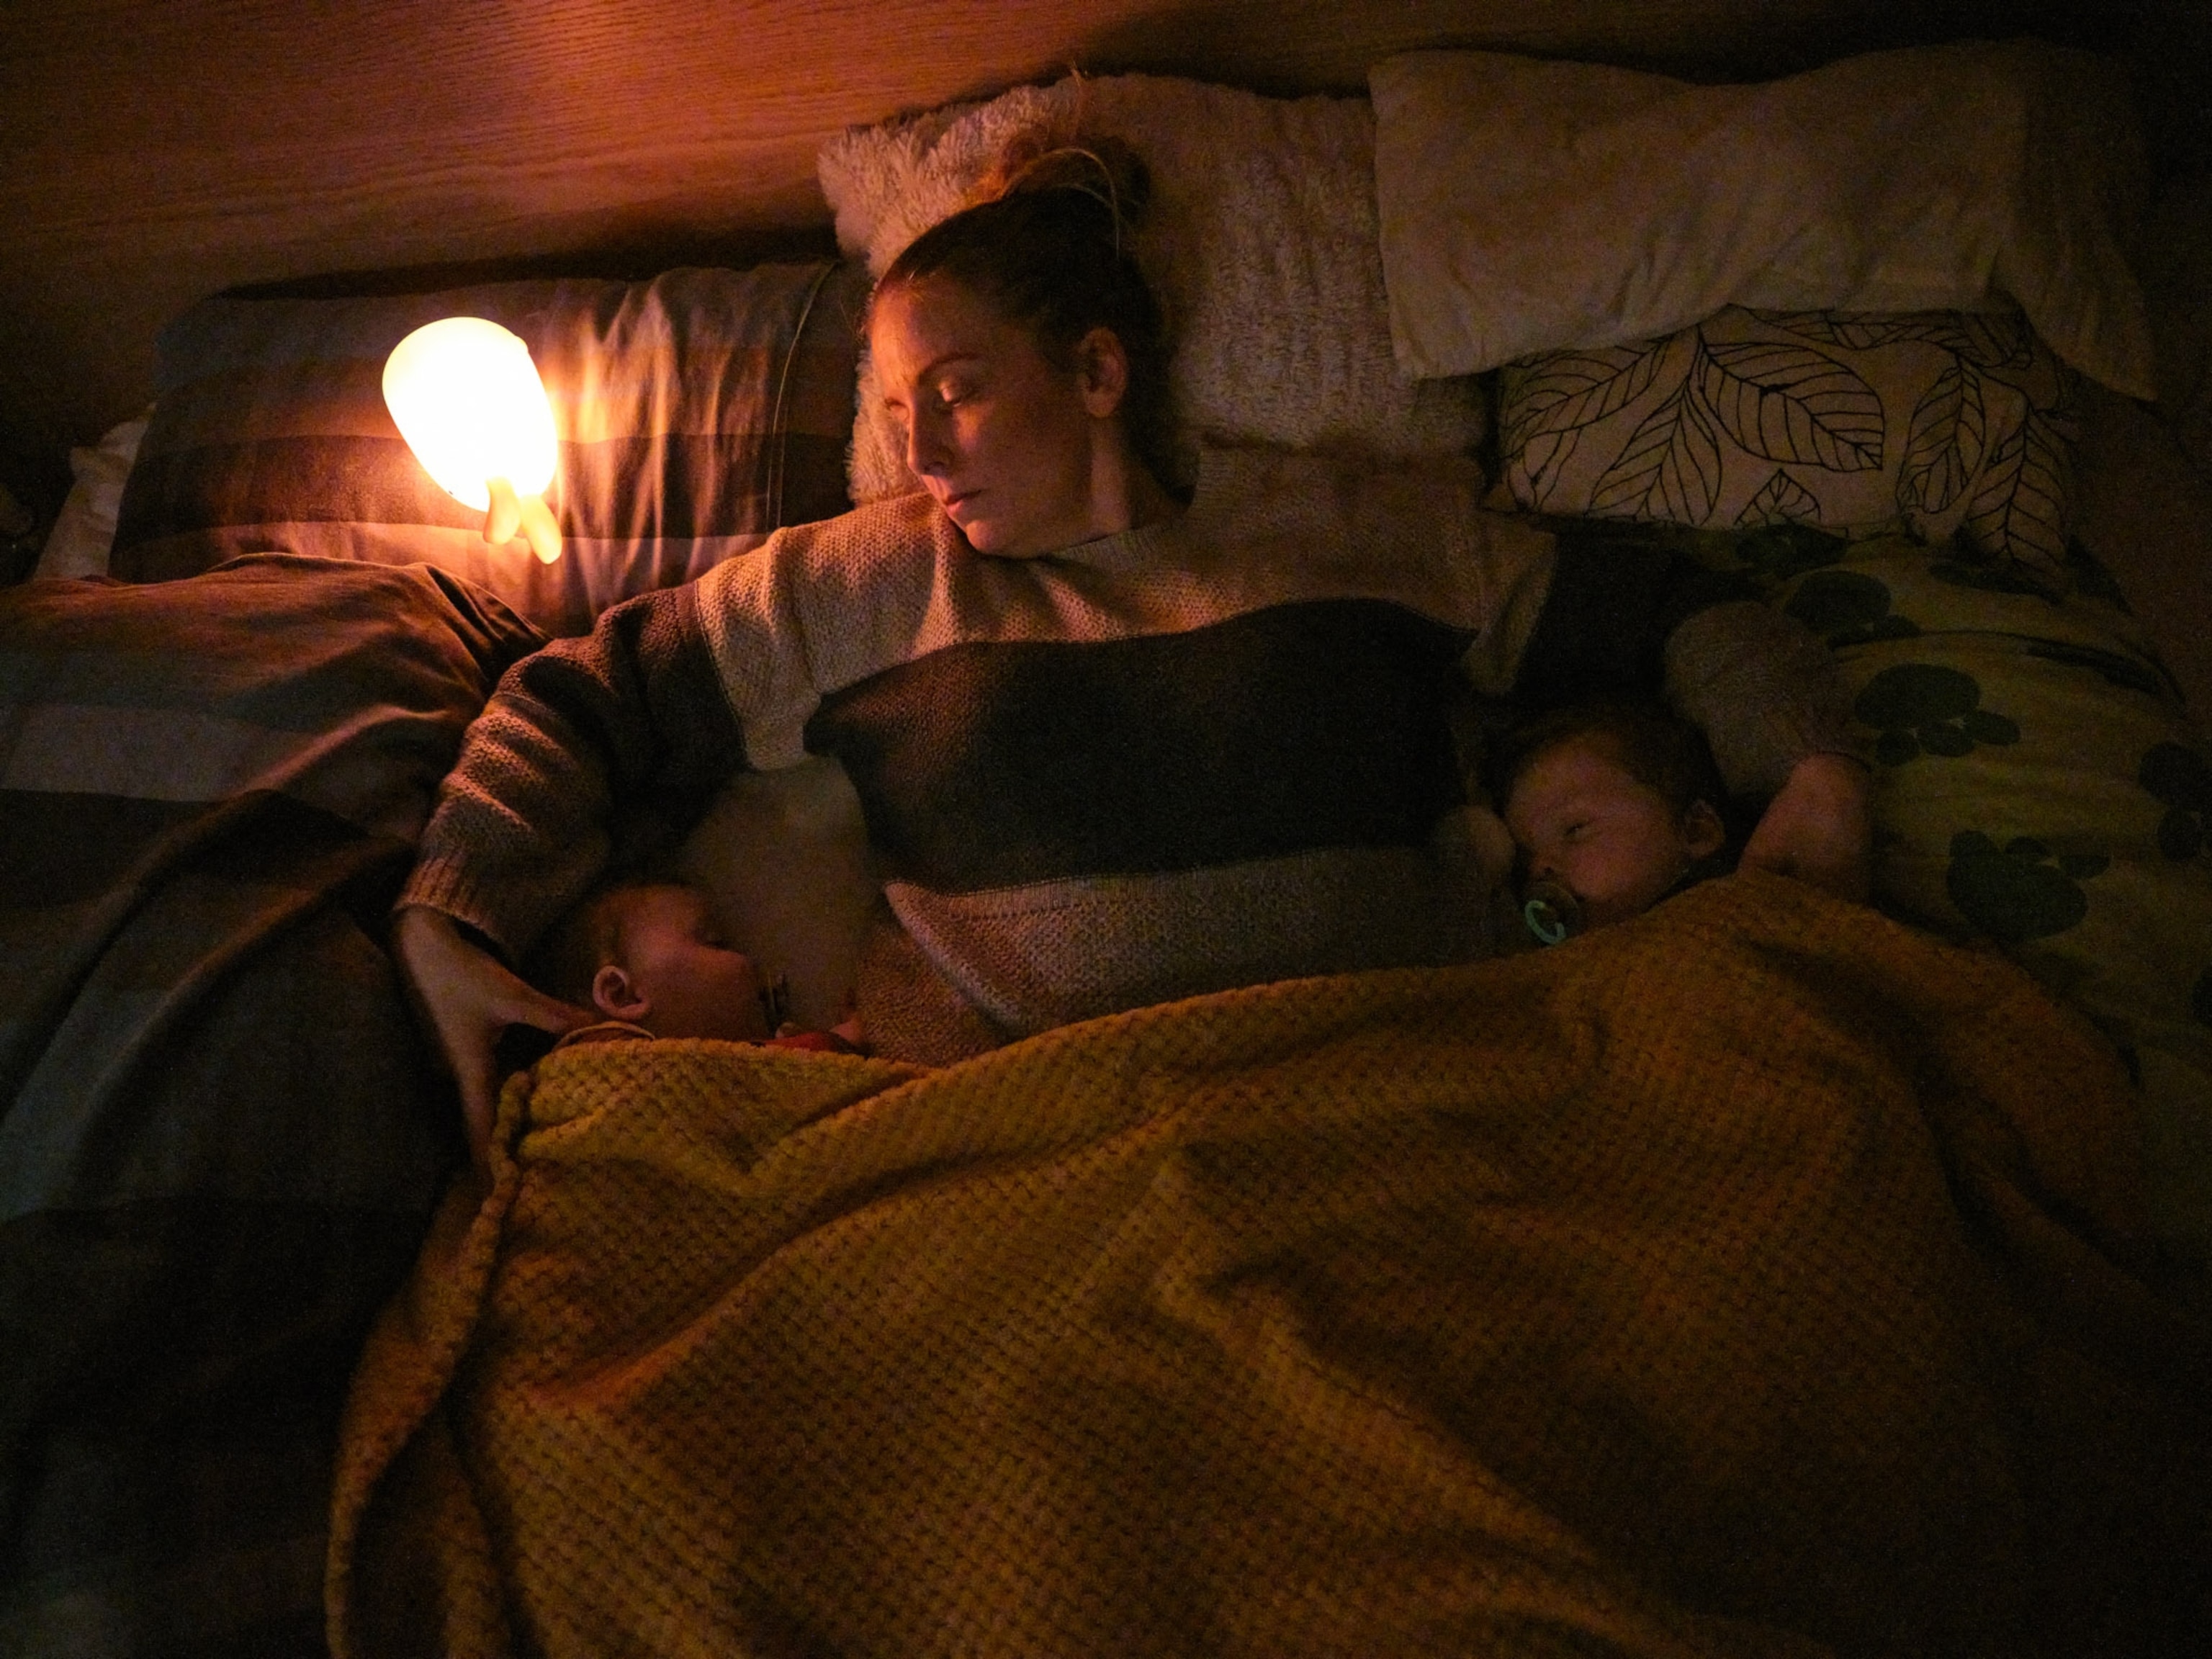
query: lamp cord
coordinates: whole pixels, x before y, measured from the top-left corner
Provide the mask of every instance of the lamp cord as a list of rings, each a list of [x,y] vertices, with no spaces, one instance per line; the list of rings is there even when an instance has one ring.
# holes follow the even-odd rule
[[[809,288],[794,327],[779,377],[771,416],[773,442],[770,449],[768,483],[769,521],[771,530],[783,524],[783,496],[788,436],[786,407],[795,360],[820,292],[837,267],[835,261],[826,262]]]

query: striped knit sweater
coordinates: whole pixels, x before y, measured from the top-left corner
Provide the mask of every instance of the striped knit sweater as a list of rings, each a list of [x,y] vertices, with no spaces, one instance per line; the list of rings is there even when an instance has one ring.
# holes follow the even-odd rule
[[[1428,850],[1435,821],[1462,798],[1447,711],[1455,675],[1484,693],[1553,693],[1663,679],[1675,704],[1703,726],[1732,789],[1771,792],[1806,753],[1851,746],[1838,676],[1818,641],[1759,604],[1715,602],[1657,557],[1602,540],[1579,546],[1480,508],[1468,469],[1374,471],[1268,452],[1210,452],[1193,502],[1180,517],[1025,561],[977,556],[927,496],[909,496],[787,530],[694,583],[616,607],[587,639],[560,641],[514,669],[468,736],[402,900],[451,913],[517,957],[605,866],[620,811],[655,793],[700,798],[733,771],[835,755],[859,792],[889,904],[861,968],[860,1012],[882,1051],[933,1061],[1091,1015],[1185,994],[1304,974],[1466,959],[1484,949],[1484,908]]]

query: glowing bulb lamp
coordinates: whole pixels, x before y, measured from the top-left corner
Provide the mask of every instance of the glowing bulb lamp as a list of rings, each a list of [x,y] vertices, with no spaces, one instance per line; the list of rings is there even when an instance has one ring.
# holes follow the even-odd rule
[[[560,556],[560,534],[543,495],[552,482],[558,455],[551,406],[526,343],[498,324],[477,318],[448,318],[415,330],[393,348],[383,370],[382,392],[395,423],[421,465],[437,483],[465,505],[486,513],[484,539],[502,544],[520,531],[539,559],[549,563]]]

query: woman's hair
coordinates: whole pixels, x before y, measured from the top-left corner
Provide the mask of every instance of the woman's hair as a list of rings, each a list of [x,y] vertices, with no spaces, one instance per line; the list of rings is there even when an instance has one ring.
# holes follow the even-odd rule
[[[1638,782],[1657,793],[1678,817],[1702,800],[1720,813],[1734,840],[1735,826],[1727,793],[1703,735],[1695,726],[1653,703],[1607,699],[1571,704],[1541,713],[1510,729],[1492,752],[1486,769],[1492,795],[1501,811],[1517,780],[1542,756],[1565,743],[1595,738],[1607,739],[1619,763]]]
[[[1128,361],[1128,384],[1120,411],[1133,447],[1157,473],[1164,453],[1169,349],[1164,314],[1133,256],[1133,234],[1150,200],[1149,173],[1128,144],[1113,137],[1063,141],[1035,129],[1011,141],[962,210],[924,232],[894,259],[876,285],[875,295],[932,277],[956,282],[993,305],[1002,317],[1030,328],[1042,352],[1058,367],[1073,368],[1079,343],[1096,327],[1115,333]]]

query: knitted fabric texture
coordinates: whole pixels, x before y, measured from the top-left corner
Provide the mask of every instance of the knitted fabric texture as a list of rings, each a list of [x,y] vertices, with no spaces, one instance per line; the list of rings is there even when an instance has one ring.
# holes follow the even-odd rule
[[[2004,962],[1944,947],[1781,878],[1744,873],[1555,951],[1469,966],[1279,983],[1066,1027],[943,1071],[707,1043],[620,1043],[562,1051],[508,1086],[489,1199],[456,1193],[411,1284],[373,1339],[350,1401],[333,1519],[331,1637],[338,1656],[674,1651],[869,1654],[2069,1652],[2142,1646],[2203,1557],[2207,1341],[2122,1268],[2132,1224],[2133,1102],[2110,1050]]]
[[[884,1054],[936,1062],[969,1052],[952,1026],[981,1023],[1010,1036],[1170,999],[1304,975],[1469,961],[1488,952],[1485,894],[1429,856],[1435,823],[1462,798],[1448,711],[1468,685],[1497,695],[1512,687],[1561,571],[1584,573],[1577,589],[1668,562],[1650,548],[1568,546],[1534,525],[1479,509],[1473,472],[1443,462],[1389,468],[1271,452],[1209,449],[1196,497],[1182,514],[1029,560],[977,556],[927,496],[903,496],[779,536],[687,588],[611,611],[588,641],[561,641],[512,675],[470,732],[404,896],[477,926],[518,957],[601,871],[618,817],[677,776],[705,790],[741,768],[786,768],[818,753],[840,761],[856,790],[890,910],[916,950],[902,955],[944,989],[860,978],[860,1011]],[[1835,666],[1801,624],[1754,604],[1719,605],[1675,630],[1666,666],[1732,783],[1771,791],[1804,754],[1854,742]],[[1574,641],[1576,665],[1639,655],[1644,619],[1614,614]],[[953,1019],[902,1022],[902,1008],[951,1008]]]

